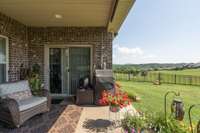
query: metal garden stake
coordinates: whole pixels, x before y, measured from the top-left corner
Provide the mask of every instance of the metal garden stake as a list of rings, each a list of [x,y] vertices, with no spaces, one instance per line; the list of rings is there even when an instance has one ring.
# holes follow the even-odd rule
[[[191,111],[194,107],[199,106],[200,108],[200,104],[193,104],[195,105],[191,105],[188,112],[190,124],[191,129],[191,133],[194,133],[194,131],[192,123]],[[197,130],[196,128],[197,132],[198,133],[200,133],[200,119],[197,125]]]

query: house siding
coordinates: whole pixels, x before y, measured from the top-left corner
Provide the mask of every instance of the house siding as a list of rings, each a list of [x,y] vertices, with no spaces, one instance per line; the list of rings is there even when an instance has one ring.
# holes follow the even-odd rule
[[[112,69],[112,44],[113,38],[112,34],[107,32],[107,27],[48,27],[44,28],[40,27],[28,27],[15,20],[4,15],[0,13],[0,34],[9,37],[9,81],[14,81],[19,80],[20,67],[23,63],[25,68],[31,68],[33,64],[38,63],[41,67],[41,76],[43,80],[44,74],[44,49],[45,45],[51,45],[49,44],[60,45],[92,45],[93,49],[93,69],[102,69],[102,62],[106,63],[106,69]]]
[[[27,27],[19,22],[1,13],[0,14],[0,35],[2,35],[8,37],[9,41],[9,63],[8,80],[10,81],[14,81],[19,80],[20,76],[20,67],[23,63],[24,68],[28,68],[28,48]]]

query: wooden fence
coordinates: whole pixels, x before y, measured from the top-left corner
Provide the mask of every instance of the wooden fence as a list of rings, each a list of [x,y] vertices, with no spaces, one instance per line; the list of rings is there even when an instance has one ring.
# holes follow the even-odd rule
[[[136,77],[134,74],[130,73],[114,73],[115,79],[118,80],[125,80],[134,81],[151,82],[160,81],[162,83],[176,84],[189,85],[199,85],[200,87],[200,76],[183,75],[172,74],[158,73],[154,73],[150,72],[148,73],[144,76],[141,76],[139,73]]]

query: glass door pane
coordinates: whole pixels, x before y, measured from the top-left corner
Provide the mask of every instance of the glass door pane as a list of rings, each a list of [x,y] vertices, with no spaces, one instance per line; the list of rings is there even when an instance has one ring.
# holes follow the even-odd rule
[[[6,82],[6,65],[4,64],[0,64],[0,84]]]
[[[76,92],[76,90],[79,86],[79,80],[86,77],[90,78],[90,48],[70,48],[69,51],[69,61],[70,73],[69,71],[70,79],[70,94],[75,94]]]
[[[63,89],[63,94],[65,94],[69,95],[69,88],[68,90],[69,86],[68,77],[69,73],[68,75],[69,71],[69,49],[68,48],[64,48],[63,50],[62,48],[62,77],[63,85],[62,89],[63,87],[62,91]]]
[[[5,38],[1,38],[0,36],[0,83],[6,82],[6,64],[7,66],[6,57],[6,39]]]
[[[49,54],[51,55],[49,55],[50,63],[49,61],[50,65],[49,63],[50,67],[50,92],[56,94],[61,94],[62,92],[62,80],[61,65],[61,49],[59,48],[50,48]]]

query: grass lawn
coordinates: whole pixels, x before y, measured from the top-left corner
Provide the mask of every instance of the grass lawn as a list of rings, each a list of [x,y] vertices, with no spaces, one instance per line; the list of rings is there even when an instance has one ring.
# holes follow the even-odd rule
[[[169,70],[157,71],[153,71],[151,72],[156,72],[157,74],[157,72],[169,74],[185,75],[200,76],[200,68],[196,69],[192,69],[178,70]]]
[[[184,121],[188,123],[189,122],[188,115],[188,109],[190,105],[199,103],[200,105],[200,86],[179,85],[170,84],[154,85],[151,83],[142,82],[124,81],[118,81],[121,83],[123,90],[127,91],[129,93],[135,93],[142,98],[140,103],[133,103],[133,104],[135,108],[144,112],[156,112],[163,111],[164,109],[164,94],[168,91],[172,91],[172,90],[177,92],[179,91],[181,95],[184,102],[185,108],[185,117]],[[198,109],[198,107],[192,110],[192,112],[194,121],[197,122],[200,118],[200,106]],[[168,98],[168,114],[169,114],[171,102],[172,102],[173,96],[170,95]]]

